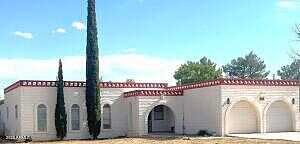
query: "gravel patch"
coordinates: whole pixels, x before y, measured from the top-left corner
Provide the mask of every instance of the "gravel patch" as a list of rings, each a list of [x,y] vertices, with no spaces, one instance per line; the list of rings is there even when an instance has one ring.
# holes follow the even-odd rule
[[[289,141],[285,140],[273,140],[251,139],[244,138],[228,137],[186,137],[182,136],[182,137],[152,137],[130,138],[118,138],[114,139],[94,140],[71,140],[63,141],[41,142],[33,142],[31,143],[52,144],[254,144],[252,143],[261,144],[300,144],[300,142]]]

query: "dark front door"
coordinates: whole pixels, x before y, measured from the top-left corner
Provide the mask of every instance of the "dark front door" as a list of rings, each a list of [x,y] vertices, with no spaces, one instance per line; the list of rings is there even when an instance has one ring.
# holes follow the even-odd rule
[[[148,119],[148,133],[151,133],[152,131],[152,110],[149,114]]]

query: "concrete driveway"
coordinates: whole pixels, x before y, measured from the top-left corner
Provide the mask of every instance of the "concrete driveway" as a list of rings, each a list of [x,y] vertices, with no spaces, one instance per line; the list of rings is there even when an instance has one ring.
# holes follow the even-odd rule
[[[231,134],[228,136],[239,137],[246,138],[250,138],[267,139],[276,139],[287,140],[296,141],[300,141],[300,132],[283,132],[279,133],[261,133],[245,134]]]

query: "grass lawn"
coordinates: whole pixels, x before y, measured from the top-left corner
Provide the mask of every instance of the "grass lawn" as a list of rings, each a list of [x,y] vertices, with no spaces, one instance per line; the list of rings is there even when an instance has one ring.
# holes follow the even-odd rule
[[[171,137],[161,138],[149,137],[145,137],[143,138],[119,138],[115,139],[95,140],[78,140],[62,141],[42,142],[33,142],[31,143],[54,144],[251,144],[255,143],[260,144],[300,144],[300,142],[287,141],[281,140],[264,140],[256,139],[236,138],[229,137],[221,138],[211,138],[191,137],[192,138],[184,137],[175,137],[177,138]]]

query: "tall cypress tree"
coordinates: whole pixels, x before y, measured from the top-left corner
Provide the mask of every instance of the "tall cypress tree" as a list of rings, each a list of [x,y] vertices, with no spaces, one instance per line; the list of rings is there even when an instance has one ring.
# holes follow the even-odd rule
[[[62,63],[60,58],[59,61],[59,66],[57,80],[57,101],[55,109],[55,120],[56,134],[57,138],[60,138],[61,140],[66,136],[67,130],[67,121],[66,117],[67,117],[65,110],[64,93],[64,85],[63,76]]]
[[[101,116],[100,103],[100,90],[98,86],[99,78],[99,63],[98,54],[99,52],[98,47],[96,19],[95,4],[95,0],[88,0],[88,6],[87,27],[87,35],[86,56],[86,98],[87,116],[89,131],[90,135],[95,139],[96,139],[100,132],[101,123],[101,119],[100,114]]]

